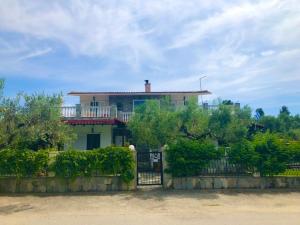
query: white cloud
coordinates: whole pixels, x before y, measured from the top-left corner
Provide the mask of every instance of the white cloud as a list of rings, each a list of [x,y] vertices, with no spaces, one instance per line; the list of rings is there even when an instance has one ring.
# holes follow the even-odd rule
[[[261,100],[273,102],[269,99],[279,99],[298,93],[300,72],[300,41],[300,7],[299,0],[227,0],[206,1],[198,0],[155,0],[151,1],[137,0],[103,1],[87,0],[62,1],[2,0],[0,6],[0,73],[7,74],[7,72],[29,77],[37,77],[71,84],[80,83],[84,89],[119,88],[129,90],[140,89],[142,79],[150,79],[155,90],[174,90],[199,89],[199,78],[203,73],[208,77],[203,80],[203,87],[212,91],[215,97],[238,99],[245,102],[257,102]],[[67,61],[59,67],[40,64],[35,64],[32,58],[41,56],[49,57],[53,58],[57,56]],[[80,67],[80,59],[87,63]],[[76,65],[71,65],[74,59]],[[106,82],[94,82],[98,80]]]
[[[28,59],[42,56],[47,54],[53,51],[53,49],[49,47],[48,48],[36,50],[25,55],[19,58],[18,61],[20,61]]]

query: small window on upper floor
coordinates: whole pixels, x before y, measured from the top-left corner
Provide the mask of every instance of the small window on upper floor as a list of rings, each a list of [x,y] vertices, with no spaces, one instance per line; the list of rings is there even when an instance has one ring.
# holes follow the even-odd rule
[[[137,107],[144,104],[145,103],[145,99],[140,99],[138,100],[133,100],[133,112],[136,108]]]
[[[123,103],[119,102],[117,104],[117,110],[119,111],[123,111]]]

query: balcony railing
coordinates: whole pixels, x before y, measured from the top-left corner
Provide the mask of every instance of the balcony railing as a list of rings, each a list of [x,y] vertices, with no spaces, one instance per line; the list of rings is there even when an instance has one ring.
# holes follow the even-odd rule
[[[133,112],[125,112],[119,111],[118,114],[118,119],[124,122],[128,122],[132,116],[133,114]]]
[[[127,112],[117,111],[116,107],[112,106],[100,106],[102,107],[86,106],[79,105],[75,106],[65,106],[61,107],[61,114],[63,118],[71,119],[72,118],[76,119],[77,118],[101,118],[106,119],[104,118],[111,119],[115,118],[127,123],[131,117],[133,113],[131,112]]]

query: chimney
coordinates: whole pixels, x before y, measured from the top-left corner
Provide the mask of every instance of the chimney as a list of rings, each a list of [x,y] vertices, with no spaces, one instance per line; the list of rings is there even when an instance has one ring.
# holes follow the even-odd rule
[[[145,80],[145,92],[151,92],[151,83],[149,83],[149,80]]]

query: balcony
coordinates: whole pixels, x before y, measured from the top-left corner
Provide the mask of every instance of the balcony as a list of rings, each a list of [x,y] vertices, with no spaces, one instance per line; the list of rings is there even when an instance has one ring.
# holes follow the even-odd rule
[[[123,122],[127,123],[130,119],[133,113],[134,112],[127,112],[117,111],[117,108],[114,106],[100,106],[102,107],[88,106],[77,105],[75,106],[65,106],[61,107],[61,116],[65,119],[83,119],[87,118],[98,119],[117,119]]]

